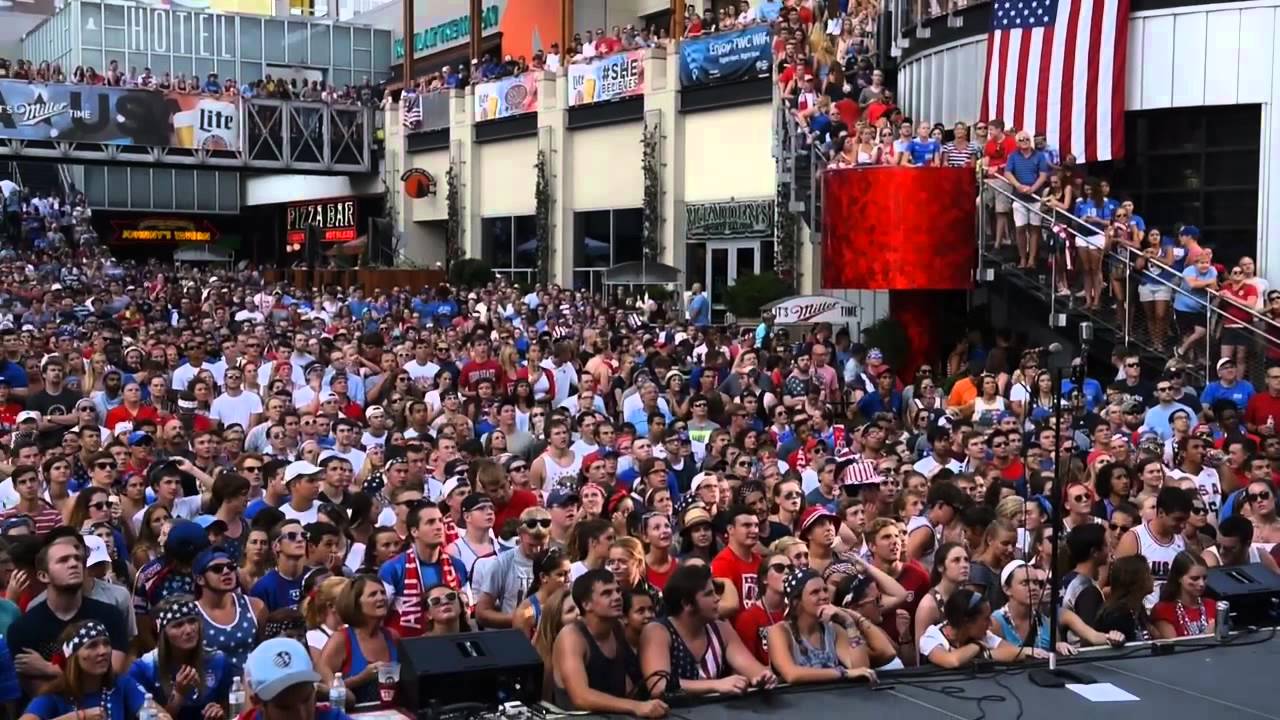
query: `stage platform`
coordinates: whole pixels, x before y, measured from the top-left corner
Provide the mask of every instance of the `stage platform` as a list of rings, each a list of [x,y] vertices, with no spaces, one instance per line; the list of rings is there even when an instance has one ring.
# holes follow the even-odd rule
[[[1066,688],[1042,688],[1029,681],[1025,667],[1005,668],[992,673],[911,671],[883,674],[877,688],[860,685],[784,688],[743,697],[674,707],[670,716],[679,720],[742,720],[756,716],[833,720],[873,716],[895,720],[1016,720],[1021,717],[1030,720],[1174,720],[1186,718],[1280,719],[1280,694],[1276,694],[1276,669],[1280,667],[1280,639],[1272,629],[1235,636],[1229,644],[1220,644],[1211,637],[1186,639],[1172,644],[1173,653],[1154,657],[1148,645],[1088,652],[1061,665],[1089,675],[1098,683],[1110,683],[1140,699],[1136,702],[1093,702]]]

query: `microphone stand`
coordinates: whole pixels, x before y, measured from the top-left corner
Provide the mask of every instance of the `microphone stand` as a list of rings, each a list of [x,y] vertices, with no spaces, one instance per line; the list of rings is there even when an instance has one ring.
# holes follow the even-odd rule
[[[1035,685],[1048,688],[1060,688],[1068,684],[1090,684],[1096,682],[1091,676],[1058,667],[1057,646],[1060,631],[1059,616],[1061,609],[1061,589],[1062,575],[1059,563],[1059,547],[1062,543],[1064,486],[1063,455],[1061,448],[1063,431],[1062,394],[1063,368],[1053,368],[1053,391],[1055,428],[1053,483],[1051,496],[1053,537],[1051,546],[1049,634],[1050,642],[1048,668],[1040,668],[1029,671],[1028,678]],[[1072,379],[1075,390],[1084,395],[1085,367],[1088,355],[1088,341],[1083,339],[1080,365],[1073,368]],[[1038,616],[1038,609],[1033,607],[1033,617]]]

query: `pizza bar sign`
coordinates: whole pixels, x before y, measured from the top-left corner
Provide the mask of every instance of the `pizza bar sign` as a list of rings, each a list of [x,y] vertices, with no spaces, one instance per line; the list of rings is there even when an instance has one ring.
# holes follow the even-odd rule
[[[357,239],[356,202],[354,198],[320,201],[290,205],[287,209],[287,242],[293,244],[301,244],[306,242],[308,228],[315,227],[319,229],[319,241],[324,242],[347,242]]]

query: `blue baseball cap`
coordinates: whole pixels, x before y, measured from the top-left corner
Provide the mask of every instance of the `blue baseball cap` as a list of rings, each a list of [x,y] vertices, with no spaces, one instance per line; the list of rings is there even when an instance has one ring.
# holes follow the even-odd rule
[[[253,694],[268,703],[282,692],[291,687],[302,684],[314,684],[321,679],[315,670],[308,651],[303,645],[294,639],[277,637],[267,640],[258,646],[249,654],[244,667],[249,687]]]
[[[580,503],[580,499],[576,492],[569,488],[562,486],[558,486],[551,490],[546,499],[545,505],[549,508],[566,506],[567,505]]]
[[[219,560],[234,561],[224,548],[220,546],[216,546],[205,550],[198,554],[192,564],[193,575],[202,575],[210,565]]]
[[[133,431],[128,435],[127,442],[129,447],[137,447],[145,445],[154,445],[154,439],[150,434],[142,431]]]
[[[1200,236],[1200,230],[1197,226],[1191,225],[1187,225],[1178,230],[1178,234],[1198,239]]]

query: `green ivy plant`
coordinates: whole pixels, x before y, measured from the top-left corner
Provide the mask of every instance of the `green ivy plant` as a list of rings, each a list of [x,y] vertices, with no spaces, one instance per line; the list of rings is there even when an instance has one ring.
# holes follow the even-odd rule
[[[446,195],[447,213],[445,270],[449,272],[453,263],[463,257],[461,242],[462,221],[461,215],[459,181],[458,176],[451,162],[446,173]]]
[[[780,183],[777,187],[777,193],[775,203],[775,246],[774,269],[779,278],[792,285],[798,285],[797,271],[798,259],[798,224],[796,214],[789,210],[789,193],[786,185]]]
[[[661,243],[661,177],[659,153],[659,143],[660,131],[657,126],[645,128],[642,140],[643,150],[642,157],[643,179],[643,207],[642,248],[647,260],[656,261],[660,259],[663,249]]]
[[[545,150],[538,150],[536,165],[535,214],[536,264],[536,276],[538,280],[544,282],[549,280],[549,253],[551,230],[551,214],[550,181]]]

